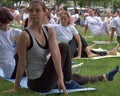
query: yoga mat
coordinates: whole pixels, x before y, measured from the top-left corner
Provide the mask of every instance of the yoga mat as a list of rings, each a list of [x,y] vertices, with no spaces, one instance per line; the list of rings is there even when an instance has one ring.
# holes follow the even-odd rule
[[[83,36],[86,38],[91,38],[95,37],[91,35],[89,36]]]
[[[92,43],[97,44],[110,44],[110,41],[92,41]],[[112,43],[117,43],[117,41],[113,41]]]
[[[97,89],[95,88],[89,87],[87,88],[73,89],[67,89],[67,93],[78,92],[91,91],[93,91]],[[57,90],[59,89],[54,89],[50,90],[51,91],[41,93],[40,91],[40,94],[45,95],[56,94],[60,94],[64,92],[62,91]],[[20,84],[22,86],[20,87],[28,88],[27,85],[27,77],[23,77]],[[12,83],[15,83],[15,79],[5,79],[4,76],[2,69],[0,67],[0,76],[6,80]]]
[[[117,51],[117,55],[109,55],[96,57],[88,58],[80,58],[83,59],[99,59],[111,57],[120,57],[120,53],[118,52]],[[98,49],[94,49],[92,50],[99,51],[107,51],[105,49],[99,48]]]
[[[83,62],[78,64],[73,64],[72,66],[72,70],[76,69],[83,65],[84,63]]]
[[[95,91],[96,89],[97,88],[92,88],[88,87],[90,88],[86,88],[76,89],[67,89],[67,93],[79,92],[90,91]],[[62,91],[57,90],[59,89],[53,89],[48,92],[42,93],[41,94],[49,95],[52,94],[59,94],[64,92]]]
[[[120,57],[120,53],[118,52],[117,51],[117,55],[109,55],[96,57],[92,57],[92,59],[98,59],[110,57]],[[101,48],[97,48],[99,49],[94,49],[92,50],[101,51],[107,51]]]

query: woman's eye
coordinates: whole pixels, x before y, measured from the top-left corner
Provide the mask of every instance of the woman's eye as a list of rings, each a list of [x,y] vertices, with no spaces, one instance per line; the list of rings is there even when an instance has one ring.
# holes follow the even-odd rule
[[[30,9],[29,12],[32,12],[30,13],[35,12],[37,13],[42,11],[38,10],[40,9],[32,10],[34,9]]]
[[[38,9],[36,9],[37,14],[39,12],[41,11]]]
[[[29,12],[33,12],[32,8],[31,10],[30,8]]]

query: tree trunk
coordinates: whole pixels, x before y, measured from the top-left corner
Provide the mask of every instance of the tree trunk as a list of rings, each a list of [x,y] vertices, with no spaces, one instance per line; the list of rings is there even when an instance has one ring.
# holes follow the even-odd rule
[[[74,0],[74,7],[77,7],[76,0]]]
[[[2,7],[2,0],[0,0],[0,7]]]

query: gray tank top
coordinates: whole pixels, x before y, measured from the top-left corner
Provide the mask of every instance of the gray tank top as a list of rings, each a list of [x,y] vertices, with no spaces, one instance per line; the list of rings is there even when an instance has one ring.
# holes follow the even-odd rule
[[[27,31],[31,38],[31,40],[32,42],[30,43],[33,43],[31,47],[27,52],[27,63],[25,71],[28,78],[29,79],[34,79],[39,78],[42,74],[45,68],[45,66],[47,63],[47,56],[49,53],[49,48],[44,48],[44,47],[39,45],[30,29],[29,28],[25,28],[29,31]],[[43,31],[45,34],[46,39],[47,37],[46,42],[48,38],[48,36],[47,31],[44,27],[43,29],[44,29]]]

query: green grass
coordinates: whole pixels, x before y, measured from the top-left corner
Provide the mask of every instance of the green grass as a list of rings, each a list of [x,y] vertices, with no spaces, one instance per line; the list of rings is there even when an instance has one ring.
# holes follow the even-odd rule
[[[79,69],[75,70],[73,70],[73,73],[77,73],[85,76],[89,75],[90,76],[97,75],[101,75],[106,73],[113,69],[116,65],[120,65],[120,58],[116,57],[112,58],[105,58],[96,60],[90,59],[86,59],[72,60],[77,63],[84,62],[84,63]],[[95,91],[82,92],[72,93],[68,95],[71,96],[119,96],[120,94],[119,95],[120,87],[120,73],[117,73],[114,79],[115,80],[111,82],[105,81],[93,83],[89,83],[83,86],[88,87],[94,87],[98,89]],[[15,93],[1,94],[0,95],[1,96],[41,96],[41,94],[22,88],[21,87],[19,91]],[[11,89],[13,86],[13,84],[1,78],[0,79],[0,93],[4,91],[5,90]],[[88,44],[92,44],[90,43],[94,40],[109,40],[109,38],[105,36],[104,37],[100,37],[86,38],[86,39],[88,42]],[[115,47],[116,44],[109,44],[107,45],[96,45],[95,48],[103,47],[101,48],[109,50],[112,49],[114,47]],[[83,34],[83,29],[81,27],[77,27],[78,31],[82,34]],[[90,31],[88,34],[87,32],[87,36],[92,34],[90,33]],[[63,94],[59,95],[62,96],[66,96]],[[57,96],[55,95],[48,95],[51,96]]]

